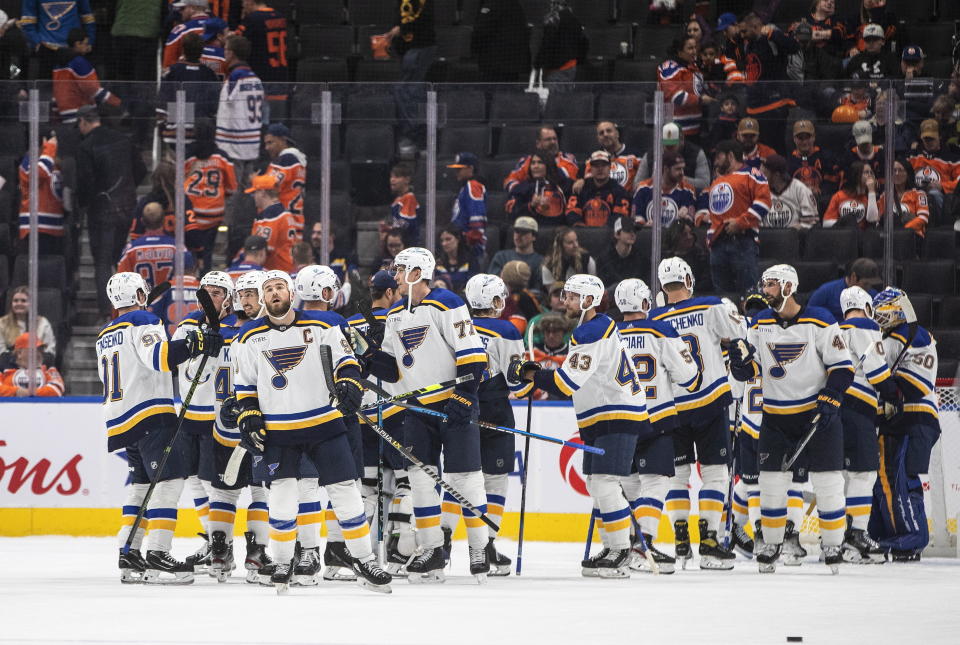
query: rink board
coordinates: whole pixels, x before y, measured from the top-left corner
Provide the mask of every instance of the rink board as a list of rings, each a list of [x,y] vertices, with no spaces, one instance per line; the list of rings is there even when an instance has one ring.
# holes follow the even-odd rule
[[[114,534],[118,530],[127,472],[124,457],[106,452],[106,437],[98,398],[70,397],[56,401],[4,401],[0,410],[4,422],[0,428],[0,536],[51,535],[101,536]],[[535,440],[531,442],[525,535],[527,539],[550,541],[584,541],[591,508],[581,469],[582,453],[578,450]],[[945,406],[941,420],[944,432],[942,459],[946,518],[957,518],[960,482],[960,413],[955,406]],[[539,402],[534,404],[532,431],[569,440],[578,438],[573,406],[565,402]],[[515,462],[501,535],[509,538],[517,536],[521,493],[519,473],[525,438],[518,436]],[[182,497],[177,535],[188,536],[201,530],[187,490]],[[695,516],[699,481],[695,471],[690,482],[692,511]],[[526,405],[513,405],[518,429],[525,427]],[[238,505],[238,532],[244,528],[246,492]],[[665,517],[661,524],[659,539],[672,540],[672,532]],[[950,522],[950,533],[956,532],[955,522]]]

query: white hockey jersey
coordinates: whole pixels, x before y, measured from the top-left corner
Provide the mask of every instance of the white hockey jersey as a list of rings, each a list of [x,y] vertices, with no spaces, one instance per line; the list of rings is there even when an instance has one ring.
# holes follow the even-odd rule
[[[763,407],[762,377],[756,376],[744,383],[743,397],[740,409],[740,430],[755,439],[759,439],[762,419]]]
[[[483,344],[475,329],[467,307],[461,298],[452,292],[440,288],[431,290],[420,304],[408,311],[406,298],[399,301],[388,313],[382,350],[395,358],[400,377],[397,384],[404,392],[456,378],[459,369],[473,367],[477,370],[477,380],[488,362]],[[454,389],[449,388],[417,398],[421,406],[448,399]]]
[[[638,381],[644,389],[649,421],[654,424],[667,423],[666,429],[672,428],[677,414],[673,394],[673,385],[677,384],[688,392],[695,391],[699,383],[700,372],[687,346],[669,323],[647,320],[622,321],[617,324],[621,337],[622,344],[634,367]]]
[[[938,366],[938,356],[935,339],[925,328],[918,327],[906,353],[893,374],[904,396],[904,413],[910,416],[911,421],[939,427],[938,402],[935,390],[935,383]],[[909,337],[907,324],[903,324],[892,332],[883,340],[887,365],[892,366],[900,352],[906,344]]]
[[[637,379],[634,367],[624,348],[615,321],[603,314],[597,314],[594,318],[575,329],[570,342],[570,351],[563,363],[554,373],[555,385],[565,394],[572,397],[578,425],[581,430],[603,421],[644,421],[649,419],[644,390]]]
[[[233,355],[235,366],[235,390],[241,403],[254,396],[263,416],[269,440],[281,443],[294,443],[306,440],[327,429],[323,425],[343,416],[331,403],[331,394],[327,388],[319,352],[320,345],[330,345],[335,374],[351,366],[359,371],[359,365],[340,327],[342,316],[326,312],[297,310],[292,325],[276,326],[266,317],[250,321],[241,328],[239,336],[243,349]]]
[[[487,354],[487,367],[481,378],[481,383],[498,380],[501,375],[505,375],[512,360],[522,358],[524,354],[524,346],[522,337],[518,329],[509,321],[496,318],[482,317],[473,318],[474,326],[480,337]],[[511,393],[519,397],[523,396],[533,387],[532,383],[512,384],[506,383],[505,376],[499,380],[503,381]]]
[[[890,372],[885,358],[881,332],[876,322],[870,318],[848,318],[839,324],[845,342],[850,350],[855,371],[853,381],[845,393],[844,404],[856,405],[864,413],[872,417],[876,414],[878,403],[876,385],[890,377]]]
[[[363,314],[356,314],[346,320],[349,327],[354,328],[365,334],[369,331],[369,326]],[[400,383],[392,383],[383,381],[379,385],[387,392],[391,394],[400,394],[405,391]],[[384,405],[380,413],[381,417],[385,419],[402,412],[404,408],[394,405]],[[384,308],[379,308],[371,311],[372,318],[384,324],[389,310]],[[376,402],[379,397],[373,390],[364,390],[363,405],[367,406]],[[375,412],[367,417],[374,422],[378,421]]]
[[[770,308],[758,313],[748,333],[748,342],[756,349],[755,364],[762,378],[763,413],[785,415],[805,412],[816,408],[819,391],[826,385],[829,374],[837,370],[845,370],[852,374],[853,366],[848,349],[838,325],[827,310],[815,307],[804,307],[792,321],[782,321]]]
[[[265,101],[263,86],[260,80],[249,67],[240,65],[231,69],[220,91],[216,122],[216,145],[232,160],[255,160],[259,154],[264,105]]]
[[[220,361],[211,357],[207,359],[204,369],[183,420],[183,428],[186,432],[198,434],[210,432],[215,416],[215,376],[218,370]],[[190,389],[192,380],[196,375],[203,357],[193,357],[178,366],[177,374],[179,398],[177,402],[181,404]],[[171,340],[180,340],[185,338],[189,332],[198,329],[205,318],[202,310],[191,312],[178,324]],[[221,355],[226,349],[225,342]]]
[[[650,320],[667,322],[672,325],[680,337],[687,345],[702,375],[700,386],[695,392],[688,392],[679,385],[672,386],[676,407],[679,412],[695,412],[713,403],[725,406],[731,403],[730,387],[721,343],[738,338],[744,338],[747,334],[746,324],[742,316],[726,307],[719,297],[696,297],[655,309],[649,314]]]
[[[173,381],[168,365],[168,337],[162,321],[152,313],[141,310],[121,315],[103,328],[97,338],[96,349],[101,381],[104,387],[103,413],[108,439],[108,451],[112,452],[136,442],[148,432],[167,424],[172,425],[177,423],[173,400]]]

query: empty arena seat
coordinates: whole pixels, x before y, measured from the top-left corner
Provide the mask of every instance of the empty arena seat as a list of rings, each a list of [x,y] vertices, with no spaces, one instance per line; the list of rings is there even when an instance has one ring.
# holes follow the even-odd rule
[[[395,83],[400,81],[401,75],[401,62],[394,60],[361,60],[357,62],[356,73],[356,82],[361,83]]]
[[[836,264],[829,261],[803,261],[795,263],[794,267],[797,271],[800,284],[800,291],[809,293],[824,283],[837,279],[840,275]]]
[[[562,126],[566,123],[575,122],[592,122],[594,118],[594,94],[590,92],[552,92],[548,99],[544,111],[544,121]]]
[[[501,156],[515,159],[523,155],[530,153],[535,147],[538,126],[534,125],[515,125],[502,128],[499,132],[498,143],[496,150],[497,156]]]
[[[486,95],[482,90],[462,89],[445,90],[441,88],[438,97],[438,104],[445,105],[447,125],[454,125],[475,122],[479,123],[486,121],[487,116],[486,105]]]
[[[830,260],[841,265],[858,256],[858,248],[857,231],[852,228],[813,228],[807,232],[804,246],[803,259],[810,261],[819,261]]]
[[[892,258],[896,261],[904,261],[917,259],[918,254],[919,238],[910,230],[894,230],[892,237]],[[861,250],[861,256],[879,259],[884,258],[884,250],[885,236],[881,231],[874,229],[860,232]]]
[[[922,261],[905,263],[903,266],[901,282],[900,286],[909,294],[915,292],[948,295],[956,295],[956,263],[948,260],[938,260],[936,261]]]
[[[952,328],[954,329],[936,329],[931,332],[937,344],[937,353],[939,358],[950,359],[956,359],[960,354],[960,329]]]
[[[785,263],[790,263],[799,259],[799,235],[796,229],[760,228],[759,245],[760,257],[778,259]]]
[[[609,120],[622,125],[643,122],[644,105],[650,98],[645,92],[603,92],[598,99],[597,120]]]
[[[951,296],[941,299],[937,321],[937,326],[941,327],[960,326],[960,297],[956,296]]]
[[[351,56],[354,52],[354,46],[355,36],[353,27],[346,25],[332,25],[310,24],[301,26],[299,37],[301,57],[314,57],[345,58]]]
[[[494,92],[490,109],[490,120],[492,126],[500,126],[512,123],[538,122],[540,114],[539,97],[532,93],[513,91],[515,92]]]
[[[355,123],[346,126],[344,141],[346,156],[352,160],[364,160],[385,161],[390,159],[394,153],[394,132],[392,127],[387,125],[379,125],[368,123]]]
[[[914,309],[917,319],[918,324],[923,327],[929,329],[933,323],[933,297],[926,294],[910,293],[908,297]]]
[[[484,125],[474,125],[472,126],[449,126],[439,129],[438,154],[443,157],[452,157],[459,152],[472,152],[481,158],[488,154],[490,145],[490,133],[488,127]]]
[[[38,274],[38,283],[40,288],[55,288],[62,291],[67,290],[66,264],[63,256],[55,255],[40,255],[39,259]],[[11,284],[15,286],[28,284],[28,257],[24,255],[18,255],[15,261]]]

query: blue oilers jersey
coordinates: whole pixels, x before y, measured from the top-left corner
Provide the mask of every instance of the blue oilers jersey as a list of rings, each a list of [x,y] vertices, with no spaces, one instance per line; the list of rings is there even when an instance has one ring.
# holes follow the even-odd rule
[[[844,405],[850,404],[859,408],[862,413],[872,418],[877,411],[878,399],[876,386],[891,375],[886,361],[880,328],[871,318],[848,318],[839,324],[845,341],[850,350],[855,370],[854,379],[844,396]]]
[[[915,334],[903,358],[892,375],[904,396],[904,412],[909,421],[939,427],[938,404],[935,388],[935,381],[938,368],[938,354],[935,340],[927,330],[918,326]],[[883,340],[887,364],[892,367],[909,338],[908,325],[904,324],[894,330]]]
[[[150,312],[141,310],[125,313],[107,324],[98,334],[96,348],[100,379],[104,387],[103,413],[108,439],[108,451],[112,452],[140,440],[145,434],[166,424],[172,425],[176,423],[173,395],[173,383],[168,364],[169,345],[167,333],[161,320]]]
[[[472,321],[487,353],[487,367],[483,373],[479,390],[481,400],[485,400],[484,393],[489,390],[501,391],[506,399],[506,390],[519,397],[525,395],[532,387],[532,383],[520,384],[508,384],[504,376],[512,360],[522,358],[524,354],[524,346],[522,337],[518,329],[509,321],[496,318],[482,317],[475,317]]]

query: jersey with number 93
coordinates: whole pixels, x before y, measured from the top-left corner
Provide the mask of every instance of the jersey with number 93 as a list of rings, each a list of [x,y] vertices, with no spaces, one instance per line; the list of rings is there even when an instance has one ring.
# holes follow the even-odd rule
[[[150,312],[141,310],[127,313],[110,322],[100,333],[96,342],[96,348],[100,377],[104,387],[103,412],[108,438],[108,451],[114,451],[137,442],[150,431],[176,422],[173,400],[173,381],[169,372],[167,333],[160,319]]]

